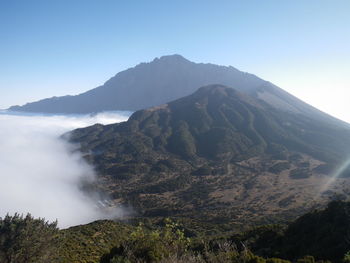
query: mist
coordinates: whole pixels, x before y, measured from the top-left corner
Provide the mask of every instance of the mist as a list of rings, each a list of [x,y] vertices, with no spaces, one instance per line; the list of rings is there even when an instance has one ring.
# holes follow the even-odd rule
[[[2,112],[0,118],[0,217],[17,212],[25,214],[30,213],[35,217],[42,217],[51,221],[58,220],[59,228],[64,228],[74,225],[87,223],[99,219],[121,217],[127,212],[123,209],[118,208],[108,212],[98,207],[98,200],[88,196],[80,190],[81,181],[95,181],[96,174],[93,167],[86,163],[78,151],[72,151],[74,146],[60,138],[62,134],[73,129],[88,126],[96,123],[107,124],[128,120],[129,112],[113,112],[103,113],[91,116],[87,115],[54,116],[29,114],[24,116]]]

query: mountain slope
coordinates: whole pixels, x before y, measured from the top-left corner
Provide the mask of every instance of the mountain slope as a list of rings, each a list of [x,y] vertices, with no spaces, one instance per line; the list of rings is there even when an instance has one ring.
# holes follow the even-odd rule
[[[212,85],[201,88],[191,95],[163,105],[135,112],[127,122],[105,126],[97,125],[73,131],[70,135],[71,142],[79,143],[87,159],[95,165],[99,174],[98,187],[111,194],[115,202],[131,203],[139,213],[148,216],[178,215],[183,216],[204,217],[209,220],[244,220],[248,216],[257,220],[271,219],[276,216],[285,218],[297,215],[314,205],[325,201],[335,191],[343,194],[347,192],[348,172],[345,168],[340,179],[336,179],[328,191],[323,187],[329,180],[328,174],[334,173],[337,167],[343,163],[350,152],[350,129],[346,127],[334,126],[327,122],[296,113],[277,109],[265,102],[231,88],[220,85]]]
[[[112,110],[129,110],[133,111],[159,105],[178,98],[189,95],[202,86],[213,84],[220,84],[232,87],[242,92],[259,99],[263,100],[274,107],[289,111],[310,115],[321,118],[329,118],[329,116],[317,110],[270,83],[259,78],[254,75],[240,71],[232,67],[219,66],[211,64],[195,63],[188,60],[179,55],[173,55],[171,56],[164,56],[149,63],[142,63],[133,68],[121,72],[107,81],[104,85],[75,96],[55,97],[27,104],[23,106],[13,106],[9,110],[20,111],[54,113],[88,113]]]

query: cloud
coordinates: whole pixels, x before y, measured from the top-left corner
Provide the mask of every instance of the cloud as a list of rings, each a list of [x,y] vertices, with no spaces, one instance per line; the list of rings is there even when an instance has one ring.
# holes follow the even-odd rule
[[[96,199],[89,197],[79,190],[81,179],[93,181],[95,177],[94,169],[84,161],[79,153],[71,151],[73,146],[58,137],[62,134],[73,129],[99,123],[106,124],[124,121],[128,118],[129,114],[125,113],[108,112],[91,116],[87,115],[54,116],[42,115],[28,115],[24,116],[5,113],[0,114],[0,218],[8,213],[12,214],[16,212],[23,213],[30,213],[36,217],[43,217],[51,221],[57,219],[60,227],[66,227],[90,222],[94,220],[118,216],[124,213],[124,209],[117,209],[110,212],[102,211]]]

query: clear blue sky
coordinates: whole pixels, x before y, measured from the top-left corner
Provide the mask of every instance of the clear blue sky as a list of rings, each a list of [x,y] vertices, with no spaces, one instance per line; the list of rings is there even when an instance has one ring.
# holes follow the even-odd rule
[[[272,82],[312,104],[340,118],[350,121],[350,107],[348,102],[350,97],[350,0],[247,0],[235,1],[175,0],[144,1],[90,0],[0,0],[0,108],[57,95],[76,94],[100,85],[121,70],[163,55],[178,53],[195,62],[210,62],[225,65],[231,65],[241,70],[253,73]]]

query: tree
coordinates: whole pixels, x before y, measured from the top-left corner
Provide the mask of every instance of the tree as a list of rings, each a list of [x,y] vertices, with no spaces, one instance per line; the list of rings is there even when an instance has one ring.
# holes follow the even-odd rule
[[[0,218],[0,262],[5,263],[45,263],[52,262],[52,258],[55,257],[57,252],[56,239],[58,233],[57,222],[50,223],[41,218],[35,220],[29,213],[25,217],[16,213],[14,216],[7,215],[3,218]]]

